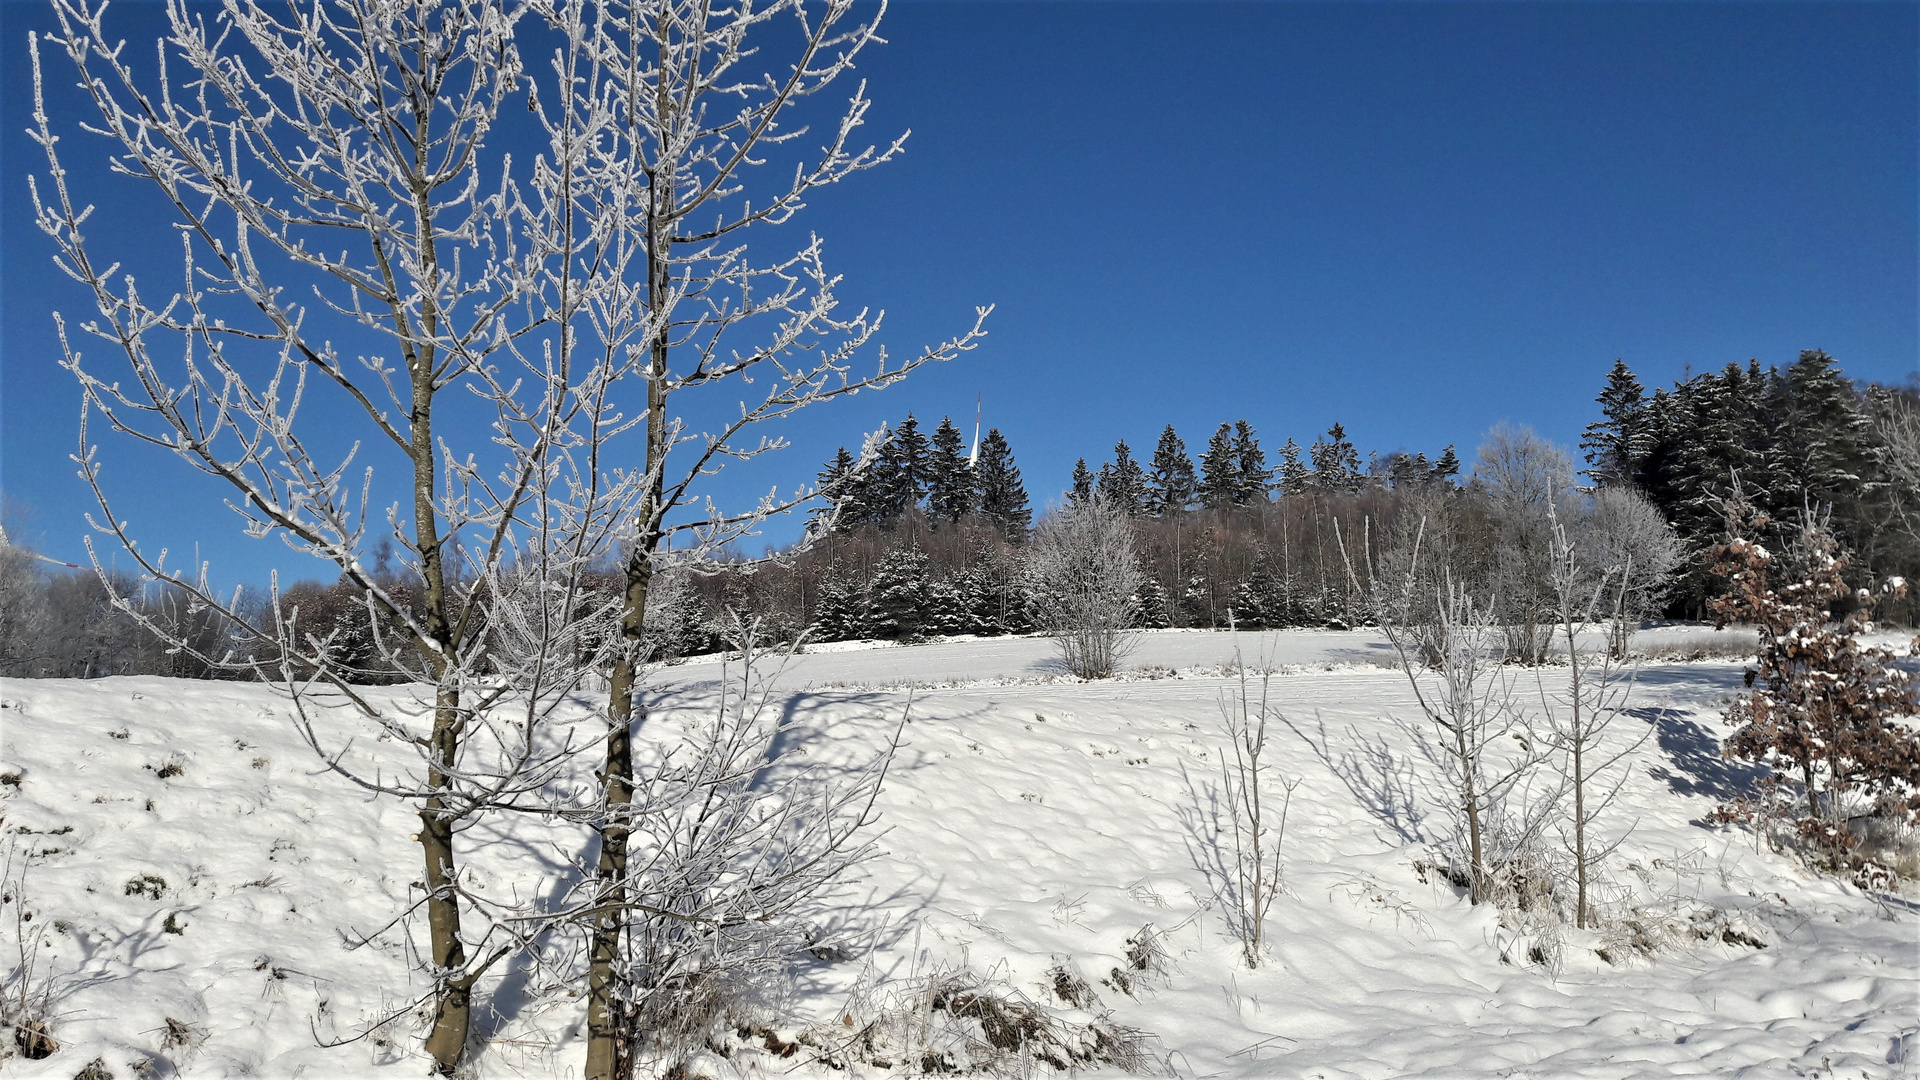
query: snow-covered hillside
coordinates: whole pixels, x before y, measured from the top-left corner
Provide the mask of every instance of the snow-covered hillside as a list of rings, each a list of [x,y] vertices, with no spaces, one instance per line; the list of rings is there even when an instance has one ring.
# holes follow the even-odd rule
[[[1920,1068],[1920,906],[1815,876],[1739,834],[1695,823],[1747,778],[1718,755],[1718,704],[1740,684],[1740,665],[1726,661],[1653,665],[1642,673],[1622,739],[1647,733],[1612,826],[1633,831],[1609,862],[1607,899],[1670,943],[1646,956],[1622,926],[1547,943],[1526,938],[1420,865],[1446,828],[1431,765],[1417,752],[1407,685],[1368,633],[1148,634],[1121,679],[1081,684],[1055,675],[1048,642],[1020,638],[811,653],[784,674],[782,699],[811,761],[862,761],[885,743],[913,692],[906,742],[880,801],[884,851],[842,900],[868,946],[796,971],[775,1043],[871,1014],[936,975],[962,972],[1070,1016],[1140,1030],[1164,1069],[1185,1076],[1906,1076]],[[377,1036],[333,1047],[417,989],[405,954],[391,943],[349,948],[399,914],[419,873],[409,812],[322,771],[292,730],[285,703],[264,687],[145,679],[0,682],[0,812],[35,923],[48,929],[38,963],[53,975],[55,1055],[0,1063],[7,1076],[70,1078],[97,1057],[114,1076],[423,1076],[426,1065],[404,1020]],[[1279,667],[1272,693],[1285,714],[1273,752],[1278,771],[1299,779],[1285,836],[1286,890],[1272,913],[1267,964],[1249,971],[1219,909],[1221,701],[1236,646]],[[475,1076],[559,1076],[579,1069],[581,1004],[564,993],[531,994],[526,969],[508,961],[491,987]],[[467,837],[482,887],[529,897],[553,890],[555,857],[510,821]],[[707,659],[662,672],[662,724],[710,707],[721,668]],[[744,1053],[700,1060],[709,1073],[848,1075],[796,1057]],[[1071,1009],[1055,988],[1085,985]],[[0,945],[19,930],[9,906]]]

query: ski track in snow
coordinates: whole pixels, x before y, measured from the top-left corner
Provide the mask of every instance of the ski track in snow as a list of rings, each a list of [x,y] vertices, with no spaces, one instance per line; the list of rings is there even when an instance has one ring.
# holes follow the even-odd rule
[[[864,761],[886,740],[912,697],[905,743],[880,801],[884,851],[841,894],[845,917],[871,934],[867,956],[796,971],[790,1007],[817,1021],[837,1017],[857,982],[967,964],[1041,999],[1045,971],[1062,962],[1092,985],[1116,1021],[1147,1031],[1180,1076],[1408,1077],[1912,1076],[1920,1073],[1920,905],[1900,897],[1873,898],[1754,846],[1749,835],[1695,824],[1748,775],[1718,755],[1720,701],[1741,684],[1738,661],[1662,664],[1644,669],[1620,738],[1654,728],[1637,753],[1612,828],[1636,824],[1606,873],[1643,900],[1690,896],[1739,914],[1772,943],[1765,949],[1703,942],[1614,966],[1596,956],[1597,937],[1568,930],[1560,970],[1502,960],[1526,944],[1443,882],[1423,883],[1414,867],[1445,826],[1431,765],[1419,755],[1409,693],[1383,642],[1367,631],[1239,635],[1245,658],[1277,669],[1270,698],[1283,714],[1269,752],[1276,771],[1301,778],[1286,828],[1286,890],[1271,914],[1267,963],[1249,972],[1218,908],[1220,708],[1236,641],[1224,633],[1145,634],[1122,679],[1080,684],[1060,676],[1048,641],[1010,638],[885,648],[831,647],[794,658],[779,685],[809,763]],[[412,814],[325,771],[294,732],[285,700],[260,686],[117,677],[89,682],[0,680],[0,770],[22,778],[0,790],[0,810],[37,919],[52,927],[42,959],[56,973],[55,1056],[0,1062],[6,1076],[67,1078],[98,1056],[119,1076],[424,1075],[415,1029],[403,1018],[384,1037],[327,1049],[315,1037],[351,1035],[422,988],[394,934],[349,950],[401,912],[419,875]],[[579,1000],[526,1000],[524,969],[504,964],[473,1069],[476,1076],[574,1075],[584,1054]],[[579,833],[487,822],[467,834],[463,852],[478,887],[500,896],[555,896],[556,849],[586,850]],[[655,733],[710,705],[723,665],[701,658],[657,673]],[[1127,939],[1149,923],[1163,936],[1168,970],[1128,994],[1101,981],[1126,962]],[[189,1046],[162,1049],[169,1018],[196,1029]],[[740,1062],[749,1075],[789,1075],[791,1061]],[[362,762],[397,753],[368,739],[351,751]],[[1649,631],[1677,642],[1696,630]]]

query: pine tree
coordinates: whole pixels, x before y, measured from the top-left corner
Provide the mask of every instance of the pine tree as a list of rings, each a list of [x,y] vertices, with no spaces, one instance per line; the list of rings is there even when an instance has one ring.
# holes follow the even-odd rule
[[[1436,483],[1451,487],[1461,468],[1461,464],[1453,445],[1449,443],[1442,455],[1432,466],[1431,479]]]
[[[1279,470],[1279,482],[1281,493],[1288,495],[1296,495],[1305,492],[1311,486],[1311,474],[1302,460],[1302,450],[1293,439],[1289,437],[1281,451],[1281,464]]]
[[[1194,502],[1197,486],[1194,465],[1184,445],[1172,425],[1167,425],[1160,436],[1148,474],[1148,507],[1153,514],[1166,518],[1184,511]]]
[[[1601,487],[1630,483],[1638,464],[1647,452],[1650,434],[1647,428],[1646,401],[1643,387],[1624,361],[1617,359],[1608,376],[1606,385],[1597,399],[1604,419],[1586,427],[1580,446],[1590,467],[1584,473]]]
[[[1327,493],[1346,493],[1358,490],[1361,478],[1358,451],[1347,437],[1342,425],[1336,421],[1328,430],[1326,439],[1316,441],[1309,451],[1313,466],[1313,480],[1316,487]]]
[[[1009,445],[998,429],[993,428],[982,441],[976,475],[980,513],[1016,543],[1024,540],[1031,526],[1031,511],[1020,473]]]
[[[1201,460],[1201,478],[1198,494],[1201,503],[1210,509],[1223,509],[1234,504],[1240,490],[1239,457],[1234,445],[1232,425],[1223,423],[1209,440],[1208,448]]]
[[[1084,458],[1080,458],[1076,462],[1071,478],[1071,486],[1068,493],[1068,498],[1071,503],[1078,504],[1084,503],[1092,498],[1095,490],[1096,479],[1093,473],[1088,469]]]
[[[1129,516],[1136,516],[1144,510],[1146,490],[1145,473],[1133,457],[1126,442],[1122,440],[1115,445],[1115,460],[1101,469],[1098,482],[1098,490],[1108,504]]]
[[[974,509],[975,497],[972,471],[968,463],[962,434],[949,417],[943,417],[932,438],[927,461],[927,498],[929,514],[935,521],[943,520],[956,523]]]
[[[1234,502],[1238,505],[1257,505],[1266,501],[1268,488],[1273,476],[1253,428],[1245,419],[1235,422],[1233,443],[1238,475],[1236,479]]]

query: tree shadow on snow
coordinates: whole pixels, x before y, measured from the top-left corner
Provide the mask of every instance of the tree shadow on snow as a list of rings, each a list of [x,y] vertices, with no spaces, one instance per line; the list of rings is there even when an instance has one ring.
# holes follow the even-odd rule
[[[1404,843],[1420,844],[1428,841],[1416,788],[1419,781],[1411,757],[1396,754],[1386,738],[1363,735],[1350,724],[1346,729],[1350,741],[1357,749],[1334,752],[1323,718],[1316,713],[1315,731],[1308,732],[1283,715],[1280,720],[1312,750],[1326,768],[1345,785],[1356,802]]]
[[[1675,768],[1656,766],[1649,770],[1654,778],[1664,780],[1672,791],[1685,795],[1700,795],[1727,801],[1753,792],[1755,783],[1767,774],[1766,768],[1726,760],[1722,754],[1722,741],[1713,731],[1678,710],[1658,707],[1628,709],[1628,714],[1653,725],[1656,742]]]

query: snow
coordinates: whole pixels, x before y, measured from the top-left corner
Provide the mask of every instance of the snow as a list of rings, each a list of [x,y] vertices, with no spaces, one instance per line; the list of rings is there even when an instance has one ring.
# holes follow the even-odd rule
[[[1754,845],[1750,835],[1696,824],[1744,774],[1717,754],[1719,703],[1741,685],[1739,661],[1655,664],[1643,671],[1623,741],[1654,728],[1635,755],[1614,828],[1635,827],[1608,864],[1606,898],[1685,914],[1712,907],[1767,948],[1693,939],[1650,957],[1596,954],[1608,938],[1567,930],[1558,968],[1526,962],[1528,940],[1415,865],[1444,832],[1445,808],[1408,727],[1418,715],[1378,636],[1360,631],[1240,635],[1244,656],[1266,656],[1285,721],[1273,735],[1275,767],[1302,780],[1287,823],[1285,892],[1271,917],[1266,964],[1248,971],[1215,901],[1220,856],[1207,802],[1220,770],[1219,706],[1237,641],[1222,633],[1144,634],[1123,678],[1083,684],[1060,675],[1048,641],[1004,638],[887,648],[810,650],[781,679],[808,760],[828,765],[871,756],[912,699],[907,741],[880,802],[884,851],[840,897],[871,945],[865,955],[797,972],[789,1005],[801,1018],[829,1022],[874,985],[965,965],[1049,1001],[1040,986],[1056,964],[1080,975],[1118,1022],[1153,1034],[1155,1050],[1182,1076],[1402,1077],[1407,1076],[1904,1076],[1920,1068],[1920,906],[1901,896],[1869,896]],[[264,687],[127,677],[86,682],[0,680],[0,771],[20,778],[0,791],[0,810],[57,975],[53,1057],[5,1061],[7,1076],[67,1078],[98,1056],[118,1075],[422,1076],[425,1061],[404,1018],[379,1039],[320,1046],[401,1005],[421,985],[392,939],[348,949],[400,913],[419,874],[413,815],[322,770],[294,732],[286,702]],[[524,968],[506,965],[492,990],[475,1076],[548,1076],[575,1073],[584,1054],[577,999],[526,996]],[[464,848],[483,888],[531,896],[554,883],[532,828],[507,822],[467,834]],[[661,671],[655,732],[709,707],[722,668],[710,657]],[[1166,967],[1127,992],[1101,981],[1128,964],[1128,940],[1150,923],[1162,938]],[[706,1064],[766,1076],[788,1074],[795,1062],[769,1057]],[[165,1046],[169,1018],[192,1027],[188,1045]],[[127,888],[144,874],[165,880],[162,895]]]

